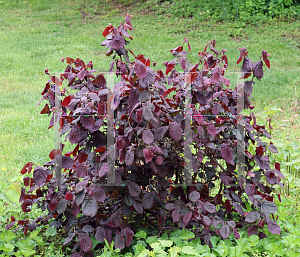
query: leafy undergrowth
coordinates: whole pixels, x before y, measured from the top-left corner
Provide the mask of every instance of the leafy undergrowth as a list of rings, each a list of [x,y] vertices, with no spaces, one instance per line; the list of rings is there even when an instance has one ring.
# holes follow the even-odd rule
[[[208,246],[202,246],[192,231],[178,229],[172,233],[168,233],[167,229],[159,231],[150,231],[146,229],[139,228],[131,247],[123,249],[121,253],[118,249],[113,249],[113,242],[111,245],[102,243],[93,238],[93,249],[94,256],[104,257],[115,256],[122,256],[126,257],[135,256],[206,256],[292,256],[299,256],[300,252],[300,232],[298,228],[300,224],[299,203],[299,190],[300,180],[295,178],[291,171],[284,172],[286,179],[284,182],[288,186],[281,192],[284,197],[281,198],[281,202],[275,197],[278,208],[278,223],[281,228],[281,235],[274,235],[269,233],[266,227],[264,231],[268,237],[261,240],[255,235],[248,237],[246,231],[240,230],[241,239],[236,240],[232,234],[227,240],[221,240],[221,236],[214,236],[211,240],[213,247],[211,250]],[[15,234],[10,231],[5,231],[4,227],[11,222],[11,216],[26,219],[33,219],[41,214],[36,208],[29,213],[20,213],[15,203],[8,198],[5,194],[0,194],[0,225],[1,229],[0,236],[0,256],[67,256],[71,255],[71,249],[62,246],[65,236],[64,232],[48,225],[44,225],[32,232],[28,232],[26,236],[22,233]],[[291,156],[298,150],[295,149],[290,152]],[[18,180],[17,177],[13,182]]]

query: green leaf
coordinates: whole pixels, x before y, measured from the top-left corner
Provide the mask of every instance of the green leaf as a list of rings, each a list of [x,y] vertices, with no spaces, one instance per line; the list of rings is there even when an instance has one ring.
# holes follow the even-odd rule
[[[34,239],[39,245],[43,245],[44,244],[44,240],[43,237],[39,236],[35,236],[37,237],[34,237]]]
[[[127,253],[123,256],[126,257],[133,257],[132,253]]]
[[[146,249],[142,251],[137,257],[148,257],[149,251],[150,250]]]
[[[169,240],[160,240],[159,238],[159,241],[163,247],[171,247],[173,245],[173,241]]]
[[[7,199],[6,195],[2,193],[0,193],[0,200],[2,200],[6,201]]]
[[[140,254],[141,252],[145,250],[145,247],[139,244],[137,244],[132,247],[134,251],[135,255],[136,256]]]
[[[186,240],[191,239],[195,237],[194,233],[188,230],[182,230],[180,236],[180,238]]]
[[[155,243],[150,244],[151,248],[153,248],[155,252],[158,252],[162,250],[161,245],[159,242],[155,242]]]
[[[210,249],[208,245],[204,245],[204,246],[200,244],[197,244],[195,247],[195,249],[199,254],[210,252]]]
[[[134,236],[138,238],[143,238],[144,240],[147,236],[147,233],[144,231],[140,231],[138,232],[134,235]]]
[[[18,248],[22,249],[26,249],[26,248],[28,245],[29,238],[25,240],[20,240],[15,244]]]
[[[9,253],[13,251],[14,250],[14,246],[10,244],[2,244],[4,245],[0,246],[0,250],[5,251],[3,252]]]
[[[29,250],[25,249],[27,250],[21,250],[22,254],[26,257],[28,257],[32,255],[37,251],[33,250]]]
[[[220,256],[224,256],[224,251],[225,253],[224,247],[222,245],[218,245],[218,246],[213,248],[213,251],[216,251]]]
[[[15,191],[11,189],[9,189],[9,190],[5,192],[5,195],[12,201],[16,203],[19,203],[19,198],[20,198],[19,194]]]
[[[170,241],[171,239],[175,244],[177,246],[181,247],[182,245],[182,239],[179,237],[170,237]]]
[[[34,231],[30,233],[30,237],[34,238],[35,240],[34,236],[35,238],[39,232],[38,230],[34,230]]]
[[[250,241],[250,246],[252,247],[258,245],[259,243],[259,239],[260,241],[259,236],[255,235],[251,235],[253,236],[248,237],[249,243]]]
[[[96,247],[98,243],[101,243],[94,237],[96,236],[92,236],[90,237],[93,243],[93,247],[92,250]]]
[[[270,243],[266,245],[265,246],[266,250],[269,250],[267,251],[273,254],[274,252],[274,254],[280,252],[282,249],[282,244],[278,245],[277,243],[273,242],[271,243]]]
[[[178,247],[171,247],[169,251],[171,257],[176,257],[178,253],[179,253],[181,249]]]
[[[213,247],[215,248],[219,240],[219,238],[215,236],[214,236],[210,238],[210,240],[212,244]]]
[[[46,236],[53,236],[57,234],[57,230],[53,225],[51,228],[50,226],[46,232]]]
[[[149,236],[151,237],[147,237],[146,240],[146,241],[149,245],[155,242],[157,242],[157,236]]]
[[[7,243],[13,239],[16,238],[15,234],[13,232],[6,230],[0,235],[0,239]]]
[[[146,249],[147,245],[146,242],[143,240],[138,240],[137,239],[136,244],[139,244],[145,247]]]
[[[28,244],[27,249],[29,245],[30,248],[33,248],[37,245],[35,241],[30,239],[29,241],[28,239]]]
[[[188,246],[183,246],[181,250],[181,252],[192,255],[196,255],[197,256],[199,255],[195,249],[194,247]]]
[[[13,190],[17,192],[20,197],[21,195],[21,187],[19,182],[15,182],[12,186]]]

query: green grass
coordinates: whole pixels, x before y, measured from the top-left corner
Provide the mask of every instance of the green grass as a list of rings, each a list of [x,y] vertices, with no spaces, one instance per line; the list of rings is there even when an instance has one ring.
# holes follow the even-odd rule
[[[165,14],[158,15],[158,8],[164,8],[155,5],[155,0],[148,1],[142,4],[136,4],[129,7],[122,2],[111,5],[111,1],[57,0],[53,1],[38,0],[22,1],[5,0],[0,2],[0,54],[1,64],[0,75],[1,79],[0,88],[0,179],[3,183],[2,190],[6,190],[14,180],[22,181],[18,171],[28,162],[32,161],[37,164],[42,164],[48,161],[48,155],[54,144],[54,129],[47,130],[51,117],[39,114],[45,103],[35,108],[41,97],[41,92],[49,77],[43,73],[46,67],[51,71],[62,71],[67,66],[59,60],[63,57],[81,58],[86,62],[93,61],[95,70],[107,71],[111,60],[105,56],[106,49],[100,45],[104,38],[101,33],[108,23],[118,26],[124,19],[126,12],[133,15],[132,22],[134,29],[131,33],[133,39],[128,47],[136,54],[142,54],[157,62],[156,68],[165,71],[164,60],[174,60],[169,50],[181,45],[185,36],[190,42],[192,49],[189,59],[194,63],[198,62],[198,52],[203,51],[205,44],[215,38],[217,50],[226,49],[229,62],[228,76],[232,81],[232,87],[234,88],[237,76],[235,72],[240,70],[241,65],[235,65],[239,55],[238,47],[247,47],[250,59],[256,61],[260,58],[261,50],[265,49],[271,54],[270,58],[271,67],[270,71],[264,64],[264,76],[261,82],[257,81],[253,94],[252,105],[255,105],[254,113],[261,113],[258,117],[261,124],[268,116],[272,116],[274,130],[271,135],[284,145],[279,147],[279,152],[286,147],[285,142],[299,142],[299,121],[298,110],[294,104],[299,95],[300,50],[300,21],[288,22],[276,20],[269,23],[252,25],[236,22],[219,23],[199,22],[192,19],[182,19]],[[283,111],[271,111],[273,107],[279,108]]]

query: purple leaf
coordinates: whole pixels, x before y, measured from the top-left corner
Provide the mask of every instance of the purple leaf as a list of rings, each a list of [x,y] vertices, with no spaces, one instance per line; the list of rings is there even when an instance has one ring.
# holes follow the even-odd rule
[[[63,244],[64,245],[65,245],[72,241],[73,237],[74,238],[76,234],[74,231],[72,234],[71,232],[65,240]]]
[[[169,133],[172,139],[173,139],[177,142],[179,142],[181,139],[181,126],[176,122],[171,122],[171,124],[169,126]]]
[[[255,190],[252,185],[248,184],[245,186],[245,191],[247,195],[247,196],[251,196],[255,195]]]
[[[166,210],[172,210],[176,208],[174,204],[172,203],[167,203],[165,206]]]
[[[151,209],[153,207],[155,200],[155,193],[151,192],[146,192],[144,196],[143,197],[142,203],[144,208],[147,209]]]
[[[233,220],[229,220],[226,222],[231,228],[235,228],[236,226],[235,222]]]
[[[92,217],[93,217],[97,214],[98,208],[98,202],[97,202],[95,197],[94,196],[90,196],[85,198],[82,204],[82,213],[87,216]]]
[[[81,115],[80,120],[80,122],[83,127],[90,130],[94,128],[95,124],[95,118],[93,117],[82,117]]]
[[[185,224],[186,225],[189,223],[192,217],[193,212],[191,211],[187,213],[186,213],[183,218],[183,221]]]
[[[189,199],[193,202],[195,202],[200,199],[200,193],[196,191],[194,191],[189,194]]]
[[[151,107],[146,105],[147,106],[143,106],[143,114],[142,114],[145,120],[149,121],[153,119],[154,117],[153,113],[151,109]]]
[[[17,221],[16,220],[8,224],[5,228],[5,230],[7,230],[11,228]],[[27,207],[26,206],[26,208],[27,208]]]
[[[181,62],[181,66],[184,71],[186,70],[186,63],[184,59],[182,59]]]
[[[253,223],[257,221],[257,220],[260,216],[260,215],[257,211],[253,211],[251,212],[246,216],[245,221],[249,223]]]
[[[251,60],[247,57],[245,57],[243,63],[241,70],[241,72],[246,73],[244,74],[243,74],[242,78],[246,78],[250,76],[251,75],[252,67],[253,69],[253,64],[252,60]]]
[[[141,189],[139,185],[138,185],[134,182],[128,182],[127,186],[129,191],[129,194],[134,197],[138,197],[140,194],[141,193]]]
[[[104,202],[106,198],[106,194],[105,190],[98,185],[94,184],[91,188],[94,194],[97,201],[97,202],[104,203]]]
[[[243,209],[242,208],[238,202],[234,202],[233,205],[233,206],[238,213],[243,217],[244,215]]]
[[[125,157],[125,162],[127,166],[133,165],[132,164],[134,160],[134,153],[131,149],[131,151],[127,151]]]
[[[21,206],[21,207],[24,213],[25,212],[30,212],[31,210],[31,208],[27,208],[32,205],[32,200],[30,199],[25,199]]]
[[[272,185],[276,184],[277,180],[277,178],[275,174],[274,170],[267,170],[266,172],[265,170],[266,179],[268,183]]]
[[[33,178],[36,185],[39,186],[43,185],[47,180],[47,172],[46,168],[38,166],[39,167],[36,167],[33,173]]]
[[[281,171],[277,169],[272,170],[279,176],[284,179],[285,179],[285,177]]]
[[[266,200],[262,203],[261,207],[262,211],[264,211],[268,213],[276,213],[277,211],[277,205],[274,203]]]
[[[200,136],[204,136],[205,132],[203,127],[201,126],[197,126],[197,132]]]
[[[126,239],[126,245],[128,248],[131,244],[133,240],[134,233],[131,229],[127,228],[126,229],[125,233]]]
[[[161,156],[157,156],[156,159],[156,164],[158,165],[162,165],[163,161],[163,157]]]
[[[88,74],[87,70],[85,68],[81,70],[77,75],[77,76],[82,82],[84,79]]]
[[[142,137],[143,141],[147,144],[150,145],[154,140],[154,136],[152,132],[150,130],[146,129],[144,131],[143,129]]]
[[[143,152],[145,160],[146,163],[150,162],[150,160],[151,162],[154,156],[153,152],[149,149],[145,148],[144,147]]]
[[[98,241],[103,242],[104,242],[104,238],[107,239],[107,230],[104,228],[100,226],[98,226],[96,230],[95,237]]]
[[[236,228],[233,228],[233,232],[236,239],[240,239],[240,235]]]
[[[77,142],[80,138],[81,132],[80,134],[80,129],[76,127],[72,127],[70,131],[66,137],[66,139],[69,138],[70,143],[73,144],[77,143]]]
[[[268,149],[273,153],[278,153],[278,150],[276,146],[274,145],[267,145]]]
[[[156,76],[154,71],[148,67],[146,67],[147,75],[146,77],[142,79],[144,83],[148,84],[146,85],[151,85],[155,82]]]
[[[230,232],[231,234],[229,226],[225,224],[223,224],[220,229],[220,231],[219,231],[222,238],[225,239],[229,238]]]
[[[172,214],[172,219],[173,223],[178,223],[180,219],[180,216],[178,211],[173,211]]]
[[[208,202],[206,202],[204,206],[204,208],[207,212],[211,213],[215,213],[216,212],[216,208],[215,205]]]
[[[161,127],[157,129],[154,130],[154,139],[157,141],[161,140],[165,137],[166,131],[167,133],[168,127],[166,126],[162,126],[164,127]]]
[[[136,61],[134,68],[135,71],[138,78],[139,77],[141,79],[145,78],[147,75],[147,71],[146,67],[142,62],[138,61]]]
[[[259,81],[263,76],[263,72],[262,65],[263,67],[263,62],[264,61],[260,60],[259,61],[253,64],[253,74]]]
[[[212,222],[211,219],[207,216],[203,215],[203,224],[208,227],[211,226]]]
[[[238,60],[237,63],[238,64],[246,57],[247,53],[248,53],[246,48],[240,48],[239,46],[238,50],[240,50],[240,55]]]
[[[141,202],[134,200],[133,202],[133,206],[136,211],[140,214],[143,214],[143,204]]]
[[[125,21],[127,25],[128,24],[130,26],[131,30],[133,29],[132,24],[130,20],[131,16],[130,15],[126,15]]]
[[[273,234],[280,234],[281,230],[279,225],[276,222],[269,219],[267,222],[269,232]]]
[[[124,47],[125,43],[125,41],[123,37],[118,35],[115,35],[111,41],[110,44],[110,46],[116,50],[118,50]]]
[[[116,234],[114,238],[115,246],[114,244],[115,248],[117,248],[121,250],[125,248],[125,240],[123,234]]]
[[[86,233],[90,233],[94,231],[94,228],[90,225],[85,225],[82,227],[82,231]]]
[[[78,239],[80,243],[81,250],[84,252],[88,253],[92,250],[93,246],[93,242],[92,241],[88,235],[89,234],[83,233],[79,233],[78,235]]]
[[[232,150],[228,145],[228,144],[223,143],[221,149],[222,158],[228,163],[232,165],[234,165],[233,159]]]
[[[139,102],[139,97],[140,93],[139,90],[134,89],[130,91],[129,96],[129,103],[130,107],[134,108],[133,107]]]
[[[212,107],[212,111],[213,115],[218,115],[219,113],[219,106],[216,104]]]
[[[233,179],[233,178],[221,173],[220,175],[221,181],[222,183],[228,186],[229,185],[229,181],[230,183]]]
[[[258,226],[256,225],[251,225],[247,230],[247,231],[249,237],[253,235],[257,235],[258,230]]]
[[[74,161],[73,159],[67,156],[62,156],[62,168],[68,169],[69,168],[73,165]]]
[[[107,163],[103,163],[100,168],[98,172],[98,174],[100,178],[105,176],[107,172]]]
[[[253,90],[253,85],[252,87],[253,81],[245,81],[244,87],[244,91],[248,96],[251,95],[251,94]]]
[[[216,135],[216,128],[213,123],[209,123],[211,124],[208,124],[207,129],[208,133],[215,137]]]
[[[62,214],[66,209],[68,203],[66,199],[62,198],[64,199],[62,199],[58,202],[56,210],[58,214]]]

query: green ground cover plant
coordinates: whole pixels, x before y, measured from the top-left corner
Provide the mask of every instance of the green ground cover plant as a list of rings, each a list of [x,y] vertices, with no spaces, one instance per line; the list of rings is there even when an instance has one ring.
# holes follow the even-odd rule
[[[210,21],[217,22],[221,21],[224,22],[232,20],[238,20],[239,22],[252,23],[256,23],[267,22],[275,18],[288,19],[300,17],[300,7],[299,2],[291,0],[253,0],[247,1],[243,0],[235,1],[228,0],[224,1],[213,1],[209,2],[180,0],[158,0],[159,6],[162,6],[159,11],[161,13],[170,13],[175,16],[185,18],[192,18],[198,21]]]
[[[79,52],[83,59],[93,60],[94,65],[102,70],[108,69],[109,65],[101,58],[95,59],[94,56],[106,53],[100,50],[100,41],[97,37],[93,41],[88,35],[95,32],[100,35],[109,21],[118,22],[119,8],[115,6],[101,6],[98,1],[78,1],[73,1],[68,4],[67,10],[60,9],[61,1],[52,1],[51,6],[44,1],[1,1],[0,15],[1,19],[0,35],[1,39],[0,55],[6,60],[0,71],[4,82],[0,85],[1,94],[6,96],[0,100],[0,120],[1,138],[0,142],[1,168],[1,222],[3,230],[12,210],[16,209],[13,199],[17,199],[18,191],[13,185],[24,180],[18,175],[24,163],[30,160],[39,164],[47,160],[49,152],[53,147],[53,130],[46,136],[44,130],[48,123],[32,104],[39,102],[39,90],[44,83],[45,77],[43,67],[49,67],[52,71],[58,67],[57,60],[62,56],[77,56]],[[207,22],[200,23],[174,16],[159,15],[152,18],[157,13],[145,5],[135,6],[136,12],[142,14],[135,19],[137,31],[146,30],[152,35],[140,38],[133,30],[133,37],[139,37],[138,44],[131,42],[132,49],[147,53],[151,60],[162,56],[167,57],[167,53],[162,51],[154,52],[158,45],[170,48],[179,43],[178,36],[183,34],[186,28],[191,31],[182,37],[188,37],[192,45],[198,48],[210,39],[209,35],[213,32],[216,36],[217,42],[222,42],[222,46],[228,50],[229,67],[233,67],[233,71],[237,70],[232,60],[237,48],[243,44],[249,46],[249,51],[255,52],[266,44],[270,47],[272,70],[264,75],[265,80],[264,87],[255,87],[252,101],[258,110],[263,114],[269,113],[258,122],[265,122],[268,115],[272,116],[273,134],[275,138],[283,142],[272,141],[278,146],[280,159],[276,159],[277,162],[285,161],[289,154],[282,155],[283,149],[290,153],[292,161],[298,158],[297,145],[289,147],[290,141],[296,144],[299,138],[297,109],[295,111],[295,89],[299,84],[297,78],[299,63],[299,22],[283,22],[276,20],[270,23],[258,24],[252,26],[239,22],[220,25]],[[296,203],[293,199],[298,199],[298,190],[295,186],[297,174],[297,163],[289,163],[280,167],[290,182],[290,194],[286,190],[286,195],[289,199],[289,209],[296,208]],[[289,234],[299,221],[296,210],[289,226]],[[34,218],[38,214],[31,212],[28,217]],[[293,66],[290,65],[290,55],[294,59]],[[192,53],[191,60],[195,61],[197,56]],[[293,177],[288,177],[284,171],[290,172]],[[23,65],[29,61],[30,65],[25,69]],[[163,64],[158,62],[157,67],[164,68]],[[229,76],[232,81],[236,78],[234,74]],[[57,248],[62,243],[60,241],[53,249]],[[273,113],[272,109],[282,109]],[[18,72],[23,72],[21,76],[17,76]],[[13,65],[14,73],[10,72]],[[68,47],[72,42],[73,48]],[[281,125],[276,126],[277,120]],[[272,41],[268,38],[272,34]],[[110,15],[117,16],[112,19]],[[148,27],[144,26],[145,20]],[[38,121],[38,125],[32,121]],[[253,58],[258,59],[259,55]],[[41,235],[46,238],[45,234]]]

